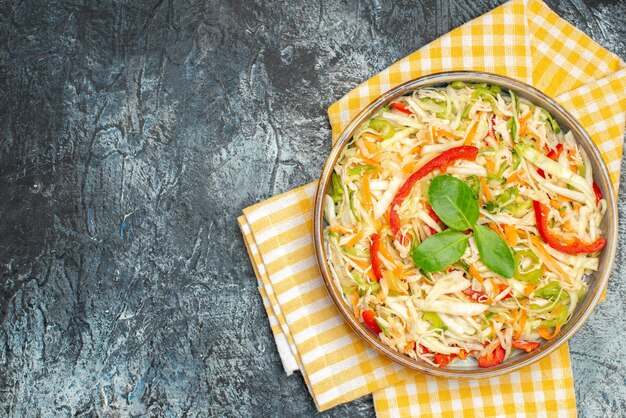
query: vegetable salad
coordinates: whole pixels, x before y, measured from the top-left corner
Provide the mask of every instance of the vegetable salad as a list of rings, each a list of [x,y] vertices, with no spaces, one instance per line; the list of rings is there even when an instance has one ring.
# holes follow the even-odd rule
[[[338,159],[324,201],[324,243],[331,274],[356,316],[388,346],[403,354],[443,367],[454,361],[475,358],[481,367],[496,367],[518,349],[529,352],[538,348],[541,341],[556,337],[586,291],[584,276],[598,269],[598,254],[606,244],[600,225],[607,205],[594,181],[591,162],[570,132],[563,132],[554,118],[545,110],[494,85],[455,82],[443,87],[419,89],[399,98],[377,112],[359,128]]]

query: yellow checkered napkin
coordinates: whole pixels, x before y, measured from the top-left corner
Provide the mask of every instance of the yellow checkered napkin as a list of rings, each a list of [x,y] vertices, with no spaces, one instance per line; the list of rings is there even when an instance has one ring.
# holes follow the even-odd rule
[[[332,304],[316,266],[312,234],[312,211],[316,182],[245,209],[239,220],[283,365],[287,373],[300,369],[319,410],[323,410],[373,392],[377,416],[507,415],[549,415],[576,416],[576,410],[569,353],[566,345],[545,359],[518,372],[488,380],[460,381],[429,377],[398,366],[367,346],[344,322]],[[538,0],[517,0],[505,4],[451,32],[403,59],[359,86],[328,109],[334,141],[352,118],[378,95],[412,78],[431,73],[448,70],[471,69],[507,75],[532,84],[555,98],[577,118],[592,136],[608,165],[616,191],[619,176],[626,111],[626,68],[619,58],[603,49],[581,32],[564,21]]]

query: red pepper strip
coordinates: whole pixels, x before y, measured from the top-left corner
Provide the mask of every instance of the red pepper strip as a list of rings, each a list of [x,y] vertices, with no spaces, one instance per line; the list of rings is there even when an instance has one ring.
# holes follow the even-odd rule
[[[599,202],[603,197],[601,192],[599,188],[595,182],[593,184],[593,189],[596,199],[596,204],[600,203]]]
[[[430,354],[431,352],[428,348],[420,344],[419,346],[421,355],[422,354]]]
[[[371,261],[372,269],[378,282],[383,277],[381,269],[381,264],[380,260],[378,256],[380,243],[380,238],[378,234],[372,234],[370,238],[371,239],[370,252],[370,257]]]
[[[400,229],[400,220],[395,208],[400,207],[405,198],[408,196],[416,182],[436,169],[441,169],[447,166],[453,162],[459,159],[474,161],[478,154],[478,148],[471,146],[459,146],[446,151],[431,160],[410,176],[398,191],[391,205],[390,212],[390,225],[394,237]]]
[[[537,171],[538,175],[539,175],[543,178],[545,178],[545,174],[543,170],[542,169],[538,169]]]
[[[403,113],[411,115],[410,114],[412,113],[407,104],[397,102],[393,102],[389,105],[393,108]]]
[[[456,356],[455,354],[444,355],[444,354],[439,353],[435,354],[433,361],[436,364],[441,368],[442,368],[448,365]]]
[[[362,314],[363,321],[367,327],[371,329],[377,335],[381,333],[382,331],[378,325],[375,320],[375,315],[374,311],[368,310],[369,311],[364,311]]]
[[[499,343],[491,352],[483,355],[478,358],[478,362],[479,366],[484,368],[493,367],[503,362],[506,353],[503,347]]]
[[[482,303],[488,299],[487,295],[483,292],[477,291],[475,291],[470,288],[467,288],[461,292],[464,293],[464,294],[474,301]]]
[[[512,347],[515,348],[526,351],[526,352],[530,352],[538,348],[540,344],[539,342],[528,342],[526,341],[512,339]]]
[[[533,201],[533,205],[536,219],[538,232],[544,241],[551,247],[564,253],[574,255],[582,253],[591,253],[600,251],[606,246],[606,240],[603,238],[599,238],[592,243],[585,243],[577,239],[575,239],[572,243],[564,244],[559,241],[557,237],[550,232],[548,226],[548,217],[549,209],[544,205],[537,201]]]
[[[556,150],[551,150],[547,155],[547,157],[551,159],[557,161],[560,156],[560,155],[563,150],[563,146],[560,142],[556,147]]]

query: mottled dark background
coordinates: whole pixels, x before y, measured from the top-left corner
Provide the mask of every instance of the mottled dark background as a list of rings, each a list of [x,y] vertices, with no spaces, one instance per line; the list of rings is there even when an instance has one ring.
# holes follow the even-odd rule
[[[0,1],[0,409],[0,416],[305,416],[316,412],[300,374],[285,378],[235,219],[244,207],[317,178],[331,143],[325,109],[351,88],[431,40],[496,6],[500,2],[454,1],[271,2],[205,1],[58,2]],[[625,350],[626,243],[622,240],[606,301],[570,344],[580,416],[614,415],[626,411]],[[626,57],[626,2],[569,1],[548,1],[557,12],[621,58]],[[370,396],[326,412],[325,416],[374,416]],[[620,233],[625,236],[626,192],[622,186],[620,202]]]

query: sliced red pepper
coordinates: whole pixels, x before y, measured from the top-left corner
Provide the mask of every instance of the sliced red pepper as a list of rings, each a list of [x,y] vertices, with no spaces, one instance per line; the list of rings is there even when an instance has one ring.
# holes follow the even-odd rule
[[[602,200],[603,197],[601,192],[597,184],[594,181],[593,185],[593,189],[596,199],[596,204],[598,204],[600,200]]]
[[[397,102],[393,102],[389,105],[393,108],[403,113],[411,115],[410,114],[412,113],[407,104]]]
[[[598,238],[592,243],[585,243],[577,239],[570,243],[565,244],[560,242],[557,236],[553,235],[550,231],[548,225],[548,217],[549,209],[544,205],[537,201],[533,201],[533,205],[536,219],[538,232],[543,240],[551,247],[564,253],[574,255],[582,253],[591,253],[601,251],[606,245],[606,240],[603,238]]]
[[[451,354],[447,355],[439,353],[435,354],[433,361],[436,364],[441,368],[442,368],[448,365],[456,356],[455,354]]]
[[[430,354],[431,352],[428,348],[420,344],[419,347],[421,351],[419,352],[422,354]]]
[[[371,239],[370,252],[370,258],[373,272],[378,282],[383,277],[381,267],[381,262],[378,256],[380,243],[380,238],[378,234],[372,234],[370,238]]]
[[[560,156],[560,155],[563,150],[563,146],[561,143],[557,144],[557,145],[555,150],[551,150],[547,155],[547,157],[551,159],[557,161]]]
[[[483,355],[478,358],[478,363],[480,367],[488,368],[496,366],[500,364],[504,361],[505,355],[506,353],[503,347],[499,343],[491,352]]]
[[[375,314],[374,311],[368,310],[370,311],[364,311],[362,314],[363,321],[368,328],[373,331],[377,335],[381,333],[382,331],[376,322],[375,318]]]
[[[512,339],[512,347],[515,348],[526,351],[526,352],[530,352],[538,348],[540,344],[539,342],[531,342]]]
[[[538,175],[542,177],[543,178],[545,178],[545,173],[542,169],[538,169],[537,171]]]
[[[460,159],[474,161],[478,154],[478,148],[471,146],[459,146],[446,151],[431,160],[410,176],[400,188],[391,204],[390,213],[390,226],[395,237],[400,229],[400,220],[395,208],[400,206],[406,197],[408,196],[416,182],[436,169],[442,169],[455,161]]]
[[[461,292],[463,293],[471,299],[477,302],[481,301],[485,301],[488,299],[487,295],[483,292],[477,291],[475,291],[470,288],[467,288]]]

